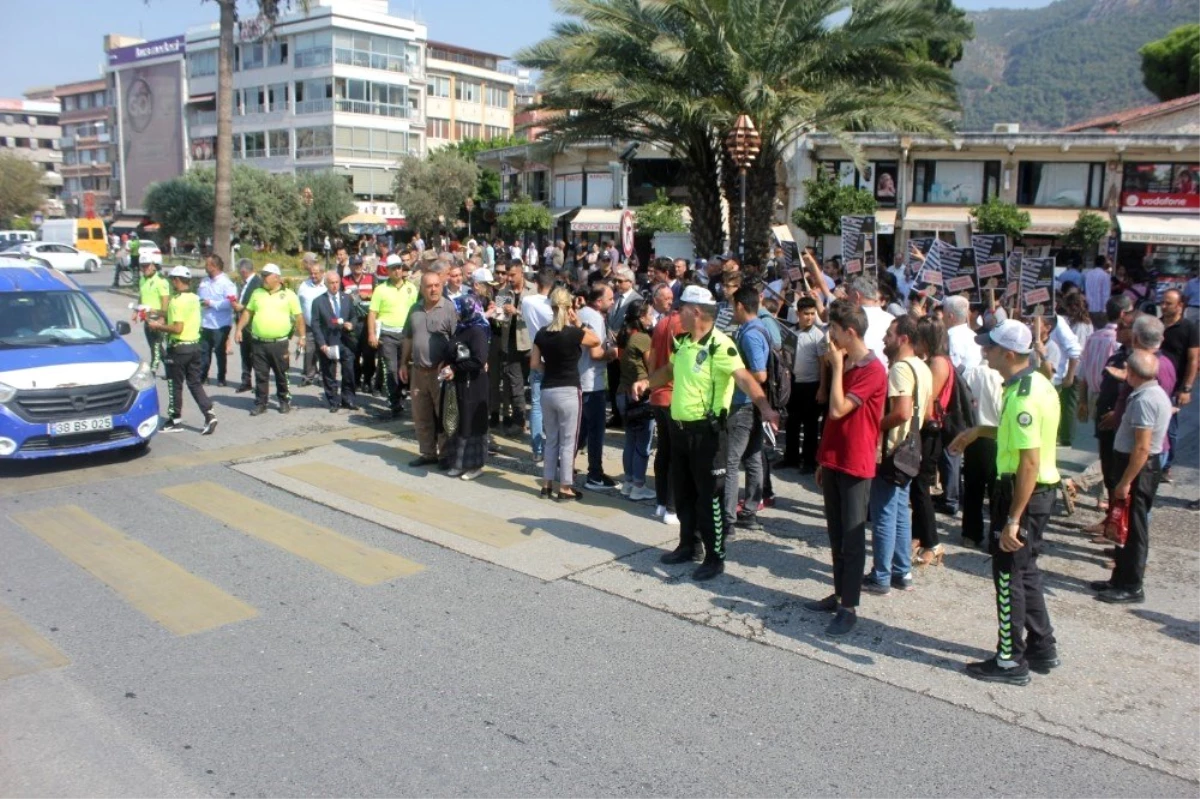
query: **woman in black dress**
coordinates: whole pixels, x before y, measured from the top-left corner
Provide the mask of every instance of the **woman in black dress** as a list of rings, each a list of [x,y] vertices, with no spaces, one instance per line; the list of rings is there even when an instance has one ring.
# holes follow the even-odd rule
[[[442,369],[444,391],[453,389],[457,403],[457,423],[445,450],[451,468],[447,475],[465,480],[473,480],[481,474],[487,452],[489,383],[485,367],[488,356],[490,326],[475,296],[468,294],[454,300],[460,318],[451,345],[449,359]]]

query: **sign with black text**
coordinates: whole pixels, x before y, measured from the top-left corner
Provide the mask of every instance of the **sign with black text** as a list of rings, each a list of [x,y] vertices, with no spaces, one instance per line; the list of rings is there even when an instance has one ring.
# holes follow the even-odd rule
[[[974,234],[972,238],[972,245],[975,252],[976,271],[981,295],[990,291],[997,297],[1002,297],[1007,283],[1006,263],[1007,259],[1007,236],[992,234]]]
[[[971,303],[979,303],[979,297],[975,252],[973,248],[948,247],[944,249],[942,256],[943,287],[946,296],[965,295]]]
[[[847,277],[864,272],[875,274],[877,270],[876,220],[874,216],[842,216],[841,221],[842,230],[841,251],[844,273]]]
[[[1042,317],[1046,318],[1055,316],[1054,291],[1054,279],[1055,261],[1054,257],[1032,258],[1023,258],[1021,266],[1021,315],[1027,319]]]

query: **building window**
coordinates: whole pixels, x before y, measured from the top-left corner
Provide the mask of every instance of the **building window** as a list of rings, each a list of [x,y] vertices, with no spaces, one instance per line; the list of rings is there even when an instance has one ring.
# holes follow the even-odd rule
[[[1001,165],[999,161],[916,160],[914,166],[913,202],[952,205],[973,205],[985,202],[992,197],[998,195],[999,174]]]
[[[429,58],[449,62],[462,64],[488,70],[496,70],[497,62],[495,58],[488,56],[455,52],[438,47],[430,46],[428,50]]]
[[[93,93],[93,98],[94,106],[98,108],[102,108],[107,106],[107,93],[103,90],[99,90]]]
[[[68,95],[62,98],[63,107],[62,105],[63,111],[72,111],[76,110],[78,102],[77,96],[73,95]]]
[[[1017,202],[1021,205],[1059,207],[1100,207],[1104,180],[1104,165],[1100,163],[1059,163],[1022,161],[1019,165]]]
[[[455,81],[455,99],[463,102],[480,103],[480,96],[481,86],[479,83],[462,80]]]
[[[93,108],[93,96],[90,94],[81,94],[79,97],[79,110],[85,110]]]
[[[450,139],[450,123],[449,119],[432,118],[427,118],[426,127],[426,134],[428,138],[446,140]]]
[[[261,87],[248,87],[238,91],[241,99],[242,114],[255,114],[264,112],[265,96],[265,90]]]
[[[262,68],[265,64],[264,49],[262,43],[255,42],[241,45],[238,49],[238,60],[235,64],[235,69],[246,70],[250,70]]]
[[[272,112],[277,112],[286,110],[287,106],[287,83],[279,83],[267,86],[267,99],[269,106],[268,110]]]
[[[488,106],[498,108],[509,108],[509,90],[505,87],[489,85],[485,87],[485,102]]]
[[[482,134],[481,124],[471,123],[459,121],[455,123],[456,140],[460,141],[466,139],[479,139]]]
[[[507,127],[493,126],[489,125],[484,127],[484,138],[488,140],[503,138],[507,137],[509,134],[509,130]]]
[[[407,87],[358,79],[334,78],[334,92],[337,112],[396,117],[408,117]]]
[[[333,82],[331,78],[320,78],[303,81],[297,81],[294,85],[295,114],[305,114],[327,112],[332,110]]]
[[[78,161],[78,153],[73,150],[69,150],[64,153],[63,161],[64,165],[75,165]]]
[[[296,67],[318,66],[332,63],[332,49],[333,35],[329,29],[312,33],[300,34],[295,36],[295,44],[294,63]]]
[[[273,130],[268,132],[269,157],[285,157],[290,156],[290,131],[285,129],[280,130]]]
[[[108,150],[104,148],[100,148],[95,151],[95,162],[103,164],[108,163]]]
[[[234,134],[232,138],[232,157],[235,159],[241,159],[243,156],[243,136],[240,134]]]
[[[407,153],[406,141],[408,135],[403,132],[364,128],[338,126],[335,131],[335,155],[340,158],[365,158],[395,161]]]
[[[429,75],[427,85],[427,94],[432,97],[448,98],[450,95],[450,77]]]
[[[332,126],[320,126],[322,127],[300,128],[296,129],[296,159],[306,158],[327,157],[333,154],[333,131]]]
[[[406,40],[358,32],[336,31],[333,38],[334,58],[337,63],[366,68],[402,73],[407,71],[407,50],[408,44]]]
[[[266,134],[262,132],[244,133],[245,158],[261,158],[267,156],[266,147]]]
[[[218,51],[213,49],[194,52],[187,55],[189,77],[199,77],[215,75],[217,71]]]
[[[288,60],[288,44],[286,40],[275,40],[267,45],[267,66],[277,66],[287,64]]]

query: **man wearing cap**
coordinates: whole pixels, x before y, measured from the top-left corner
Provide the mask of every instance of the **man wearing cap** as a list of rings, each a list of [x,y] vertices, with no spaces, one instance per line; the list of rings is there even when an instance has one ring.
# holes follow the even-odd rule
[[[167,337],[168,419],[162,428],[163,432],[177,432],[183,429],[179,422],[182,409],[182,391],[185,381],[194,400],[206,419],[201,435],[209,435],[215,430],[217,422],[212,403],[206,394],[201,377],[203,366],[200,342],[202,312],[199,298],[191,290],[191,272],[187,267],[177,266],[169,271],[170,284],[177,294],[170,299],[166,312],[166,320],[156,319],[146,321],[147,328]]]
[[[306,336],[303,340],[302,376],[300,384],[303,388],[317,382],[317,346],[314,336],[312,320],[312,309],[314,301],[326,293],[323,276],[323,270],[315,253],[307,252],[302,256],[302,264],[310,276],[298,286],[296,292],[305,322]]]
[[[238,261],[237,268],[242,280],[242,285],[237,297],[232,304],[232,308],[235,319],[239,317],[245,309],[245,305],[256,290],[262,286],[262,278],[255,273],[253,262],[246,257]],[[235,393],[245,393],[252,390],[251,376],[253,367],[252,342],[248,335],[239,342],[239,349],[241,357],[241,381]]]
[[[417,288],[407,280],[413,253],[406,251],[403,256],[389,255],[387,263],[389,275],[386,283],[375,287],[369,308],[367,327],[369,345],[377,351],[381,362],[391,417],[396,418],[402,414],[401,397],[400,355],[403,346],[404,328],[410,311],[418,296]]]
[[[958,455],[980,436],[996,437],[998,484],[994,498],[990,547],[996,596],[999,634],[996,655],[989,660],[967,664],[966,673],[975,679],[1018,685],[1029,684],[1031,670],[1044,674],[1059,665],[1054,634],[1045,600],[1038,560],[1043,544],[1043,534],[1054,506],[1060,477],[1056,465],[1056,447],[1060,413],[1058,395],[1050,381],[1030,363],[1033,343],[1030,329],[1020,321],[1006,320],[977,337],[987,363],[1005,379],[999,427],[978,426],[956,436],[949,448]]]
[[[239,319],[236,340],[240,343],[246,335],[245,327],[250,326],[251,350],[254,367],[256,403],[249,415],[256,416],[266,412],[268,401],[270,373],[274,372],[280,414],[291,411],[288,381],[288,344],[294,330],[300,343],[304,341],[306,327],[297,295],[283,284],[280,267],[268,262],[261,271],[263,285],[251,295]]]
[[[745,367],[733,340],[714,328],[716,303],[708,289],[689,285],[681,295],[680,320],[685,333],[674,340],[670,362],[632,387],[636,397],[673,380],[670,429],[672,454],[670,471],[674,482],[676,505],[681,527],[678,547],[660,559],[666,565],[693,561],[700,541],[705,547],[704,563],[692,574],[696,581],[708,580],[724,572],[725,540],[724,485],[726,478],[725,435],[726,420],[736,384],[759,409],[763,422],[777,429],[778,419],[759,383]]]
[[[139,282],[139,310],[144,311],[146,320],[158,318],[166,314],[170,297],[170,286],[166,278],[159,274],[157,266],[151,262],[141,265],[142,275]],[[150,366],[152,371],[156,371],[162,360],[163,352],[163,335],[146,323],[144,330],[151,357]],[[138,318],[135,312],[134,319]]]

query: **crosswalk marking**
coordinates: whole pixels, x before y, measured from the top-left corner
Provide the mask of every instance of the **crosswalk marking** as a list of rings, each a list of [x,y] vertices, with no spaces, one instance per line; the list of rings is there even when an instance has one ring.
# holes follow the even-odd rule
[[[336,485],[338,493],[351,500],[477,541],[501,548],[509,547],[530,539],[520,526],[498,517],[475,511],[465,506],[448,503],[444,500],[399,486],[395,483],[373,478],[324,462],[310,462],[276,469],[276,473],[319,487]]]
[[[5,606],[0,605],[0,681],[53,668],[58,668],[69,664],[70,660],[50,642],[26,624]]]
[[[362,585],[373,585],[417,573],[423,569],[422,565],[387,551],[374,548],[211,482],[196,482],[161,489],[161,493],[250,536],[268,543]]]
[[[136,609],[178,636],[189,635],[254,617],[258,612],[251,606],[187,571],[150,548],[132,539],[76,506],[68,505],[14,514],[12,518],[76,564],[115,591]]]

